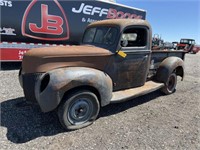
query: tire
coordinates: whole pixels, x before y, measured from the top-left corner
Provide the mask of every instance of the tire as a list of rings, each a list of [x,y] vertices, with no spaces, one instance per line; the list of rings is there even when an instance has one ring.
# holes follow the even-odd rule
[[[62,126],[67,130],[74,130],[82,128],[92,124],[96,119],[99,113],[100,107],[99,102],[97,96],[93,93],[89,91],[85,90],[80,90],[82,91],[77,91],[73,93],[72,93],[67,97],[63,99],[63,103],[59,106],[58,110],[58,114],[59,120]]]
[[[174,93],[176,88],[177,82],[177,75],[174,73],[173,73],[169,75],[167,82],[166,82],[164,87],[162,88],[161,89],[162,92],[168,95],[173,93],[173,91]]]
[[[196,54],[196,52],[192,51],[193,54]]]

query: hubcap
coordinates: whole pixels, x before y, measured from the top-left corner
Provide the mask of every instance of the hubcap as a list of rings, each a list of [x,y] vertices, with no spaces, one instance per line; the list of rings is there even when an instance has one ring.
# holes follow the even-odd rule
[[[92,104],[90,100],[85,98],[86,99],[78,99],[73,102],[69,108],[68,115],[67,114],[68,119],[70,122],[71,123],[75,125],[81,124],[87,122],[91,116],[91,115],[93,111],[93,109]]]

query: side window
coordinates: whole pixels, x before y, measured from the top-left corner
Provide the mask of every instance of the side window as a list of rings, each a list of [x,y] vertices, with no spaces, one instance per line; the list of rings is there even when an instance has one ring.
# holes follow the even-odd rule
[[[93,41],[94,35],[95,37],[96,28],[90,28],[92,29],[88,29],[85,34],[83,41],[84,42],[91,43]]]
[[[147,30],[144,28],[129,28],[125,30],[122,35],[121,40],[121,46],[124,47],[142,47],[146,46],[147,42]]]

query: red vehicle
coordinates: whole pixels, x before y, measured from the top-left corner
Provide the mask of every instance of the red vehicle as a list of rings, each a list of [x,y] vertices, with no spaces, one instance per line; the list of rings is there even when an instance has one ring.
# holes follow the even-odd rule
[[[190,53],[194,53],[195,55],[199,50],[200,52],[200,46],[199,45],[195,45],[195,40],[193,39],[181,39],[179,44],[177,44],[177,50],[182,50],[183,48],[186,52]]]
[[[194,45],[193,50],[192,48],[192,53],[196,54],[197,53],[200,51],[200,45]]]

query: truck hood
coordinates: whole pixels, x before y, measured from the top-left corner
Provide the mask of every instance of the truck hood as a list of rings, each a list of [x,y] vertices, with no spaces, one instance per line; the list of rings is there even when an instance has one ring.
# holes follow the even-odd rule
[[[89,67],[101,70],[104,70],[104,68],[108,61],[110,57],[113,53],[105,49],[87,45],[83,46],[58,46],[54,47],[38,48],[32,49],[27,52],[24,56],[22,63],[22,66],[23,72],[28,73],[33,73],[46,72],[57,68],[66,67]]]

